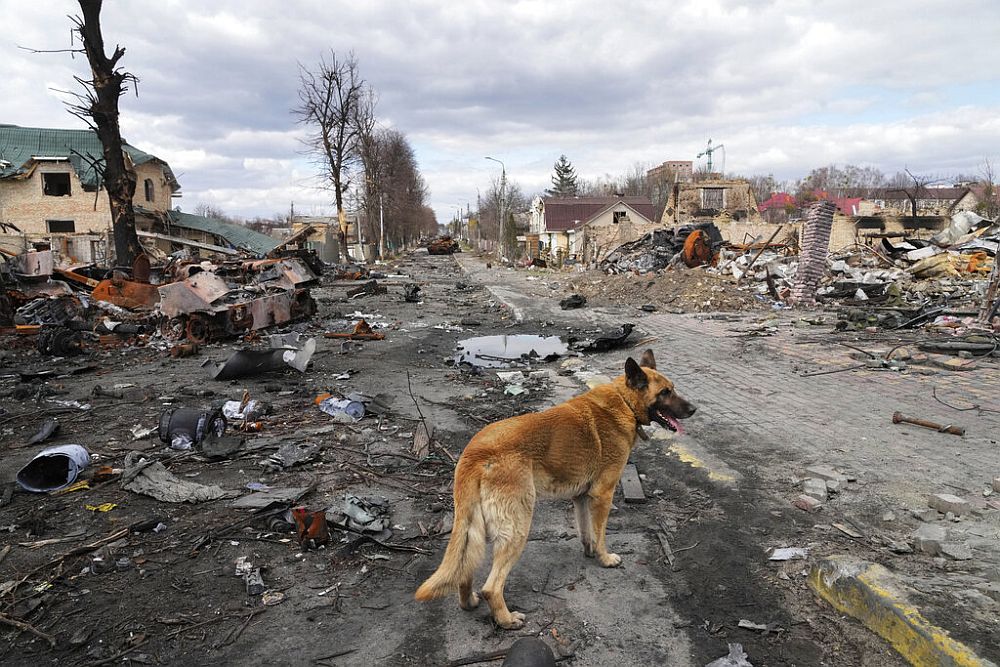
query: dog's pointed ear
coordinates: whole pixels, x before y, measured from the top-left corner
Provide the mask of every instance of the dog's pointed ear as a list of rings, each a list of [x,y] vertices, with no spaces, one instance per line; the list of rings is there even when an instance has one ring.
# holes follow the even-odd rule
[[[644,372],[635,361],[630,357],[626,360],[625,367],[626,385],[630,388],[637,391],[645,389],[648,385],[648,381]]]
[[[649,368],[655,370],[656,368],[656,363],[653,351],[652,349],[648,349],[643,352],[640,360],[639,365],[643,367]]]

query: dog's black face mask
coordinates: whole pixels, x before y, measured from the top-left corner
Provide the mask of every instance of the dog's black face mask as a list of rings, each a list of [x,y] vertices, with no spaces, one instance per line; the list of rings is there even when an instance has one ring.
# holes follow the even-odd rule
[[[674,432],[683,433],[683,428],[678,421],[694,415],[696,407],[675,392],[672,381],[655,371],[655,359],[651,350],[646,350],[639,365],[630,357],[625,363],[626,384],[630,388],[643,393],[647,406],[647,423],[654,421]],[[642,367],[649,368],[652,372],[645,371]]]

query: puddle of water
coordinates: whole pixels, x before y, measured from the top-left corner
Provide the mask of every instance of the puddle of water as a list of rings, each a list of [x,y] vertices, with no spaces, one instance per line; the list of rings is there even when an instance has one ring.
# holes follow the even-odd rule
[[[550,361],[568,353],[568,346],[557,336],[519,335],[495,335],[472,338],[459,341],[457,347],[456,363],[465,363],[484,368],[504,368],[519,364],[523,365],[530,362]]]

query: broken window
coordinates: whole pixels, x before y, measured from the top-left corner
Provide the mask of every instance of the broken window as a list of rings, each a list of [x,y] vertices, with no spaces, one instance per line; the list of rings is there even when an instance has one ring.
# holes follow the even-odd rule
[[[46,220],[47,230],[51,233],[71,233],[75,232],[75,222],[72,220]]]
[[[613,211],[613,223],[616,224],[627,221],[628,219],[628,212],[624,210],[618,211]]]
[[[725,208],[725,188],[701,188],[702,204],[701,209],[721,210]]]
[[[43,189],[43,193],[48,196],[68,196],[71,194],[70,185],[70,174],[65,172],[42,173]]]
[[[144,193],[146,202],[154,202],[154,187],[152,179],[144,179]]]

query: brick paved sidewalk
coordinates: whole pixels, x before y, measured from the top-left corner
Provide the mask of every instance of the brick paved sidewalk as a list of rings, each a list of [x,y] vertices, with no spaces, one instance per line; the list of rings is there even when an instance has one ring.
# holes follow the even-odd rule
[[[546,284],[565,282],[561,274],[541,273],[532,281],[526,271],[483,270],[475,257],[463,257],[459,264],[519,312],[526,322],[550,320],[579,327],[613,326],[627,320],[635,323],[641,335],[656,337],[648,345],[655,350],[659,369],[673,378],[679,391],[699,406],[699,412],[687,424],[688,435],[678,439],[737,473],[752,471],[755,488],[767,492],[775,502],[769,510],[797,512],[789,503],[800,491],[796,481],[810,464],[836,465],[858,479],[849,492],[832,497],[817,523],[845,521],[859,527],[865,536],[850,546],[908,576],[937,622],[950,631],[981,638],[983,632],[1000,636],[1000,602],[994,592],[1000,589],[1000,514],[995,493],[984,497],[992,479],[1000,475],[1000,367],[996,359],[981,361],[976,371],[912,368],[904,372],[866,369],[806,377],[805,373],[844,368],[862,363],[841,342],[872,352],[884,352],[894,345],[869,334],[835,333],[830,326],[797,326],[801,311],[778,312],[778,332],[764,336],[749,333],[773,313],[699,315],[645,314],[626,303],[617,308],[559,311],[558,300],[566,294]],[[952,493],[969,501],[975,511],[957,523],[935,521],[949,530],[949,539],[971,546],[973,560],[947,561],[919,553],[903,557],[891,553],[890,544],[907,544],[919,523],[908,510],[926,509],[929,494]],[[587,365],[610,376],[620,373],[626,356],[637,356],[640,350],[621,350],[586,357]],[[963,438],[892,421],[893,412],[966,428]],[[837,540],[813,529],[803,540],[821,539],[836,549]],[[977,404],[987,410],[959,410],[944,404],[967,408]],[[957,602],[965,611],[956,615],[950,606]]]

